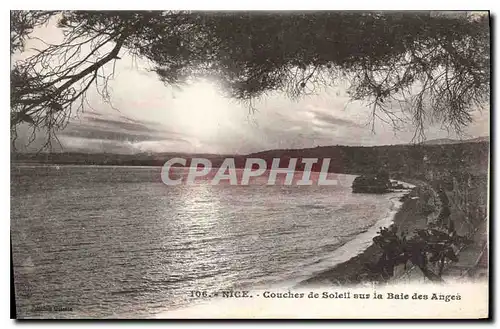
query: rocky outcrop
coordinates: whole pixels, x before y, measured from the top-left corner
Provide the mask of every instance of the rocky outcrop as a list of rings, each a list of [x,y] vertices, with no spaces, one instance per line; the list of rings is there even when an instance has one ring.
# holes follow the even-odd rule
[[[355,178],[352,185],[353,193],[386,193],[391,191],[391,184],[390,180],[386,177],[379,175],[363,175]]]

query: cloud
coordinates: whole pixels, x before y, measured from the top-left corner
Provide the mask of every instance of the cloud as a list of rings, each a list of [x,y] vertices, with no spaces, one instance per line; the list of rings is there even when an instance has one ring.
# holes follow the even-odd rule
[[[140,120],[129,118],[121,114],[117,114],[116,117],[108,117],[101,113],[89,113],[83,115],[77,120],[72,120],[66,129],[62,131],[59,137],[65,149],[72,150],[85,150],[90,151],[95,150],[107,152],[128,153],[148,151],[148,152],[179,151],[179,147],[190,147],[192,144],[192,138],[181,133],[166,129],[160,124],[146,120]]]
[[[81,152],[103,153],[130,154],[138,153],[138,149],[134,148],[132,144],[128,143],[124,143],[123,141],[109,140],[90,138],[84,138],[72,136],[65,136],[61,141],[64,147],[64,151]]]
[[[102,119],[104,118],[89,116],[91,117],[86,117],[86,121],[91,124],[101,126],[112,129],[121,129],[129,131],[151,131],[158,130],[157,126],[158,124],[145,121],[140,122],[136,120],[126,118],[122,116],[120,117],[127,121],[123,121],[115,119]]]
[[[119,141],[138,142],[146,141],[165,140],[189,143],[188,140],[178,137],[171,136],[166,133],[166,134],[150,132],[152,133],[145,132],[141,133],[132,131],[128,132],[124,131],[102,130],[92,127],[81,126],[77,127],[72,127],[61,134],[61,137],[67,136],[91,139],[98,139]]]
[[[352,127],[357,127],[355,128],[363,127],[362,125],[351,120],[344,119],[340,118],[333,114],[321,113],[316,112],[316,113],[312,112],[314,113],[314,118],[312,121],[316,126],[323,127],[341,126]]]
[[[177,152],[242,154],[271,149],[301,148],[331,145],[381,145],[407,143],[411,141],[414,127],[409,124],[395,134],[391,126],[377,120],[374,134],[368,124],[371,112],[362,102],[348,102],[347,98],[326,93],[293,101],[280,94],[255,104],[257,112],[248,115],[248,109],[217,94],[209,83],[193,84],[177,94],[175,100],[167,88],[161,87],[149,80],[156,79],[133,71],[127,71],[126,78],[114,80],[119,111],[106,107],[98,97],[90,101],[95,112],[86,112],[71,120],[66,129],[58,134],[64,151],[125,153],[154,152]],[[489,134],[489,113],[474,111],[475,121],[468,130],[473,138]],[[427,138],[455,138],[455,136],[436,126],[428,126]],[[41,133],[31,148],[23,150],[34,151],[44,143]],[[24,131],[19,138],[25,142],[29,136]]]

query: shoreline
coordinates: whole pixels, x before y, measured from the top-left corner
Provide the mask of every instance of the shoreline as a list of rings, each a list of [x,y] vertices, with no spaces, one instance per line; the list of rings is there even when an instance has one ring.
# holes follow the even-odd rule
[[[311,277],[298,283],[295,287],[300,288],[306,286],[331,285],[341,285],[358,284],[366,282],[379,282],[383,281],[379,274],[371,272],[367,267],[369,264],[373,264],[382,254],[382,250],[372,242],[369,247],[357,255],[344,262],[338,264],[331,268],[315,274]],[[427,221],[427,216],[420,212],[422,195],[426,193],[424,186],[428,185],[425,182],[417,181],[408,182],[407,180],[401,183],[414,185],[414,187],[400,198],[402,204],[394,216],[391,224],[398,226],[398,234],[403,231],[412,232],[417,228],[425,228]]]

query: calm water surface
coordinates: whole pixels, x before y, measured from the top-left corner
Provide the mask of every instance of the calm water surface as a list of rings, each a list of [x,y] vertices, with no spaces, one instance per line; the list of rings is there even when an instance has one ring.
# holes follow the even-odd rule
[[[336,186],[268,186],[259,184],[247,186],[214,186],[207,184],[192,186],[166,186],[160,182],[160,168],[142,167],[55,166],[26,166],[14,165],[11,170],[11,230],[18,317],[149,317],[167,310],[183,307],[198,302],[191,297],[191,291],[253,288],[294,283],[354,255],[369,244],[371,237],[361,233],[375,229],[379,221],[389,216],[394,195],[374,195],[352,194],[350,187],[354,176],[338,175],[340,184]],[[39,311],[45,307],[70,307],[73,311],[61,312]]]

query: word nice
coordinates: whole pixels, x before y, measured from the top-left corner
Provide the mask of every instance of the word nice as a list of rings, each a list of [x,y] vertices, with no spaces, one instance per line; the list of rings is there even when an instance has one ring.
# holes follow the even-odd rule
[[[167,185],[194,184],[202,182],[207,182],[213,185],[223,184],[236,185],[262,184],[271,185],[337,185],[336,173],[327,173],[330,165],[330,159],[326,158],[322,159],[321,168],[317,158],[302,158],[299,165],[297,158],[286,158],[286,165],[280,164],[280,158],[274,158],[270,167],[267,166],[266,160],[257,158],[247,158],[243,168],[236,168],[235,162],[235,158],[225,158],[221,165],[217,168],[212,168],[212,164],[210,160],[205,158],[192,158],[188,167],[187,160],[183,158],[173,158],[164,163],[162,168],[161,175],[162,182]],[[296,170],[298,163],[301,170]]]

